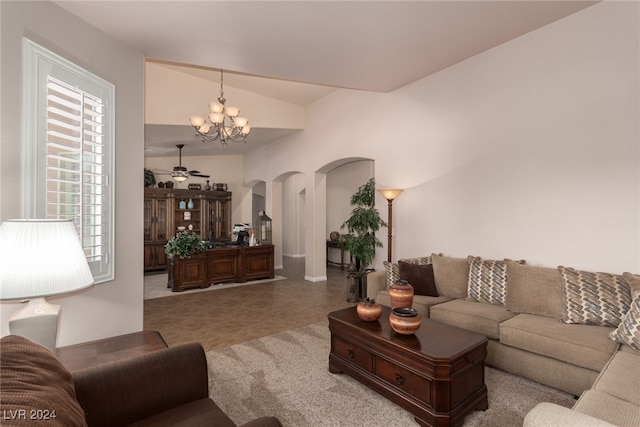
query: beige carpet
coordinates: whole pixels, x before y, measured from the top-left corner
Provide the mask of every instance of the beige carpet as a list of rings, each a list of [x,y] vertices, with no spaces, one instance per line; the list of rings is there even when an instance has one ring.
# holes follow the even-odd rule
[[[279,417],[285,427],[337,426],[400,427],[418,425],[411,414],[348,376],[331,374],[328,370],[329,340],[328,322],[324,321],[278,334],[207,352],[210,375],[210,395],[238,425],[259,416],[272,415]],[[575,403],[571,395],[507,373],[499,370],[486,367],[486,383],[488,388],[489,408],[486,412],[475,412],[467,416],[463,427],[510,427],[522,425],[524,415],[539,402],[547,401],[570,407]]]

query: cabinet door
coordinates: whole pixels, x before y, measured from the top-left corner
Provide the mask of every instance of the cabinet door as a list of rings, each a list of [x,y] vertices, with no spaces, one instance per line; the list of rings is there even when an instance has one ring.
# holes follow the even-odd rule
[[[153,210],[154,212],[154,199],[150,198],[144,198],[144,216],[143,220],[144,228],[144,240],[149,241],[153,240],[153,235],[154,215]]]
[[[220,195],[208,195],[204,200],[204,210],[203,229],[205,238],[215,241],[230,240],[231,234],[231,198],[230,193],[225,192]]]
[[[161,240],[163,241],[168,240],[168,237],[171,232],[169,229],[169,222],[168,218],[169,210],[169,201],[166,199],[156,199],[156,219],[155,223],[156,227],[155,232],[155,240]]]

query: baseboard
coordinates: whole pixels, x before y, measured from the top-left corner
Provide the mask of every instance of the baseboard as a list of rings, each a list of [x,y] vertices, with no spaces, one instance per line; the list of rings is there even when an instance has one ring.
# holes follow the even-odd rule
[[[287,257],[296,258],[305,258],[305,254],[283,254],[283,256]]]
[[[313,282],[327,281],[327,276],[319,276],[317,277],[305,275],[304,280],[308,281]]]

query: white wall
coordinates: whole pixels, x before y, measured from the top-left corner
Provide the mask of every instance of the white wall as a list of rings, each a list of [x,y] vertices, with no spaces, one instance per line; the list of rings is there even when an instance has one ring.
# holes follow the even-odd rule
[[[2,106],[0,152],[1,161],[0,180],[0,220],[22,217],[21,147],[22,123],[22,35],[114,84],[116,88],[116,133],[115,268],[115,280],[91,288],[73,295],[48,299],[62,306],[61,327],[58,344],[67,345],[141,330],[143,326],[143,256],[142,215],[143,189],[142,180],[144,139],[143,128],[143,56],[114,40],[50,2],[0,2],[1,36],[1,91],[0,102]],[[8,334],[8,319],[20,303],[0,303],[1,314],[0,329],[2,335]]]
[[[351,196],[374,175],[374,162],[370,160],[362,160],[347,163],[333,169],[327,174],[326,227],[325,238],[329,239],[329,234],[333,231],[337,231],[341,233],[347,233],[347,229],[341,229],[342,224],[350,217],[353,206],[350,205]],[[328,256],[330,261],[335,262],[340,262],[340,252],[337,250],[330,250]],[[345,250],[345,262],[349,262],[349,252]]]
[[[245,181],[256,179],[270,180],[295,168],[307,177],[307,245],[307,275],[311,280],[322,277],[326,186],[315,172],[326,173],[332,163],[349,158],[373,158],[378,186],[406,188],[394,203],[395,252],[394,259],[438,252],[461,257],[471,254],[487,257],[525,258],[529,264],[551,266],[562,264],[590,270],[640,272],[640,225],[639,44],[639,5],[635,2],[603,2],[386,95],[342,90],[319,100],[308,109],[306,130],[245,156]],[[386,219],[386,201],[377,195],[377,206]],[[387,250],[381,249],[375,262],[380,268]],[[313,223],[323,221],[321,229]]]

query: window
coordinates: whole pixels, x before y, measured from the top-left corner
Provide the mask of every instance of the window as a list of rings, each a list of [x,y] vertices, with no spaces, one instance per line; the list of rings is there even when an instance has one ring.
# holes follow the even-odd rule
[[[24,38],[23,42],[24,64],[24,115],[25,190],[24,211],[27,217],[71,219],[76,227],[96,283],[112,280],[114,275],[113,260],[113,190],[114,114],[113,110],[115,89],[113,85]]]

